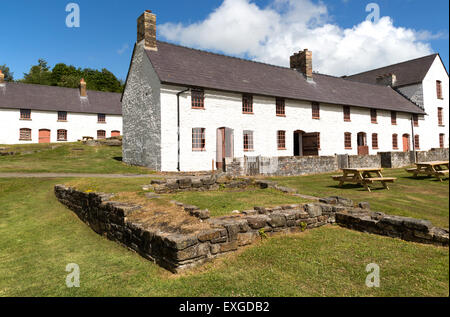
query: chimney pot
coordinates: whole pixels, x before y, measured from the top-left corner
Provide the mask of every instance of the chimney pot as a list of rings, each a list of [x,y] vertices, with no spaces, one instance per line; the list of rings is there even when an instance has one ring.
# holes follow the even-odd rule
[[[307,79],[307,80],[312,81],[313,77],[312,62],[312,52],[307,49],[303,49],[305,50],[298,52],[300,53],[294,53],[290,58],[290,65],[291,69],[295,69],[301,72]]]
[[[137,43],[144,41],[144,45],[145,49],[157,51],[156,32],[156,15],[151,12],[151,10],[147,10],[137,19]]]
[[[86,83],[83,77],[80,81],[80,96],[83,97],[87,97]]]

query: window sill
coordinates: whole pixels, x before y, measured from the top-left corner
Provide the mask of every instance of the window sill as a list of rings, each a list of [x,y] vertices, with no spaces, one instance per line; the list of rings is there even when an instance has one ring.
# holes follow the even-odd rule
[[[352,148],[350,147],[345,147],[345,150],[352,150]]]
[[[439,127],[445,127],[445,125],[441,124],[440,123]]]
[[[313,117],[312,119],[315,120],[320,120],[320,117],[318,118]]]
[[[190,109],[197,110],[205,110],[205,108],[203,107],[193,107]]]
[[[96,122],[99,124],[106,124],[108,122]]]
[[[399,150],[399,148],[393,148],[393,150]]]
[[[282,114],[278,114],[275,116],[280,117],[286,117],[285,113],[284,115]]]
[[[351,120],[344,120],[344,122],[351,122]]]
[[[57,120],[57,122],[69,122],[66,120]]]
[[[254,150],[244,150],[244,152],[248,153],[249,152],[254,152]]]
[[[21,118],[18,120],[23,121],[32,121],[32,119],[29,119]]]
[[[57,140],[57,142],[67,142],[67,139],[63,140]]]
[[[371,124],[378,124],[378,122],[371,122]]]
[[[254,115],[254,113],[252,112],[243,112],[243,114],[248,115]]]
[[[33,140],[31,139],[19,139],[19,141],[27,141],[28,142]]]
[[[378,147],[374,147],[371,149],[375,150],[379,150],[379,148]]]
[[[391,123],[392,126],[397,126],[397,123]]]
[[[206,152],[206,149],[194,149],[191,151],[196,152]]]
[[[286,148],[278,148],[279,151],[285,151],[288,149]]]

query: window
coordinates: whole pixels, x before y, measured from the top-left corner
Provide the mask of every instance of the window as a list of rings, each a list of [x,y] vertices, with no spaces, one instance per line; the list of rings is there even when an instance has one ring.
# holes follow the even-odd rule
[[[58,111],[58,121],[67,121],[67,112],[63,111]]]
[[[21,130],[20,128],[20,135],[19,140],[24,141],[31,141],[32,139],[31,133],[31,129],[26,128],[22,128]]]
[[[57,140],[60,141],[67,141],[67,130],[61,129],[59,130],[57,130]]]
[[[417,114],[413,114],[413,121],[414,127],[419,127],[419,118]]]
[[[398,148],[398,136],[397,134],[393,134],[392,137],[392,146],[394,150],[397,150]]]
[[[277,138],[278,150],[285,150],[286,148],[286,131],[278,131],[277,134]]]
[[[444,142],[445,138],[445,134],[440,134],[439,136],[439,140],[440,148],[444,148],[445,144]]]
[[[348,132],[347,132],[344,134],[345,138],[345,149],[352,149],[352,142],[351,138],[352,134]]]
[[[195,151],[205,151],[206,147],[206,141],[205,132],[205,128],[193,128],[192,131],[192,150]]]
[[[280,98],[277,98],[276,101],[276,115],[279,116],[285,116],[285,100]]]
[[[250,95],[243,95],[243,113],[246,114],[253,114],[253,97]]]
[[[351,120],[351,114],[350,107],[348,106],[344,106],[343,109],[344,117],[344,121],[346,122],[350,122]]]
[[[372,135],[372,148],[374,149],[378,149],[378,134],[374,133]]]
[[[106,115],[104,114],[98,114],[98,123],[106,123]]]
[[[436,84],[437,98],[439,99],[443,99],[442,92],[442,82],[438,80],[437,79]]]
[[[193,89],[191,92],[191,100],[192,108],[195,109],[204,109],[204,91],[199,89]]]
[[[318,103],[312,103],[312,119],[320,119],[320,104]]]
[[[244,131],[243,135],[243,139],[244,151],[249,152],[247,151],[252,151],[254,150],[253,135],[253,131]]]
[[[420,140],[419,135],[415,135],[414,140],[414,146],[416,150],[420,149]]]
[[[377,122],[377,110],[375,109],[371,109],[370,112],[371,119],[371,123],[372,123],[376,124]]]
[[[31,120],[31,110],[29,109],[20,109],[20,119],[23,120]]]
[[[97,133],[97,139],[105,139],[106,137],[106,131],[102,130],[98,130]]]
[[[391,111],[391,124],[393,125],[397,125],[397,112],[393,111]]]
[[[438,108],[438,124],[441,126],[445,125],[443,123],[443,108]]]

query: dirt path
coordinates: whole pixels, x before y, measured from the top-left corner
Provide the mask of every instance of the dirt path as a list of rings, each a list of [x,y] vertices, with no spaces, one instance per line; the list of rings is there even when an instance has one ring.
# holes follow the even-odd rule
[[[153,178],[164,177],[163,175],[157,174],[100,174],[78,173],[0,173],[0,178]]]

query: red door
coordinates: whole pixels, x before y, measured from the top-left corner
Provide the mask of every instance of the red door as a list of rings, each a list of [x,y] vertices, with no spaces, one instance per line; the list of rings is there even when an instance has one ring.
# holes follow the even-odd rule
[[[409,136],[408,134],[404,134],[403,137],[403,151],[406,152],[410,151],[410,143]]]
[[[120,135],[120,131],[112,131],[111,133],[111,137],[119,137]]]
[[[50,143],[50,130],[46,129],[43,129],[39,130],[39,143]]]

